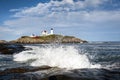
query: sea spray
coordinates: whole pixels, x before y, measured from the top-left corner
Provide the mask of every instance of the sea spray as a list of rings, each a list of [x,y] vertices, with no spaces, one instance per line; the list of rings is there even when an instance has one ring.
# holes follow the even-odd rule
[[[101,66],[99,65],[92,65],[89,60],[87,56],[84,54],[80,54],[78,50],[74,46],[66,45],[55,45],[53,46],[49,45],[48,47],[48,45],[43,47],[39,46],[26,46],[32,48],[32,50],[30,50],[24,51],[14,55],[13,58],[14,56],[14,61],[22,62],[26,62],[26,63],[30,60],[35,60],[31,62],[30,65],[31,66],[42,66],[46,65],[52,67],[56,67],[63,68],[72,69],[87,68],[96,68]]]

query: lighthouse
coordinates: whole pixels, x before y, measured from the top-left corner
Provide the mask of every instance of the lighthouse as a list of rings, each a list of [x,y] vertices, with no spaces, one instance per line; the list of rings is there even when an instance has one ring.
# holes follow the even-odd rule
[[[51,33],[49,34],[53,34],[53,28],[51,28]]]

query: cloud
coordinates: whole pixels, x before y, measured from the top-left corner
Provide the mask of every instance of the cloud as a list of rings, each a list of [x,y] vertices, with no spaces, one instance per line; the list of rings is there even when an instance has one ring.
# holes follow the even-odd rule
[[[11,10],[14,14],[12,15],[13,19],[8,20],[4,21],[4,26],[7,26],[7,28],[1,29],[2,31],[7,32],[8,29],[8,32],[12,32],[13,30],[13,34],[22,35],[20,34],[29,35],[32,33],[35,33],[40,34],[41,32],[41,30],[47,29],[52,27],[57,28],[67,28],[68,30],[72,30],[72,28],[76,28],[74,29],[81,31],[83,34],[87,32],[88,33],[95,34],[91,32],[94,30],[99,32],[98,33],[106,31],[110,28],[117,28],[119,27],[120,23],[119,24],[120,18],[120,11],[118,10],[105,10],[100,9],[103,3],[104,4],[109,0],[85,0],[81,1],[81,0],[76,1],[70,0],[65,0],[61,1],[51,1],[47,3],[39,3],[35,6],[18,9],[11,9],[10,12]],[[66,33],[66,34],[71,32],[63,32]],[[75,32],[77,35],[79,34]],[[104,26],[104,30],[103,28]],[[117,29],[113,29],[115,30]],[[59,30],[58,31],[59,33]],[[108,32],[109,34],[109,31]]]
[[[18,35],[18,37],[22,36],[23,35],[31,35],[33,33],[37,34],[35,35],[40,35],[42,30],[47,29],[49,31],[50,28],[53,27],[54,27],[55,31],[55,33],[67,35],[81,36],[79,37],[88,40],[88,38],[92,37],[94,34],[99,35],[103,34],[109,36],[110,33],[117,32],[114,34],[120,34],[119,32],[120,28],[119,29],[120,22],[119,24],[120,18],[120,11],[95,11],[89,12],[85,11],[81,11],[79,12],[73,12],[63,13],[55,12],[49,15],[43,16],[41,17],[37,16],[39,17],[34,16],[30,17],[20,17],[12,20],[8,20],[3,23],[5,24],[3,25],[8,26],[13,29],[10,33],[12,33],[12,35]],[[6,33],[8,33],[7,31]]]
[[[92,7],[97,8],[95,7],[101,5],[99,4],[103,4],[108,0],[92,0],[78,1],[74,2],[73,0],[64,0],[62,1],[51,1],[48,3],[40,3],[37,5],[33,7],[20,9],[16,10],[15,14],[12,16],[17,17],[18,17],[17,19],[5,21],[4,24],[10,26],[18,26],[16,27],[24,26],[28,27],[26,26],[32,27],[37,25],[42,26],[48,26],[63,27],[80,26],[82,25],[83,26],[87,24],[91,24],[93,25],[97,23],[107,22],[114,21],[117,19],[119,20],[119,15],[120,11],[114,11],[96,10],[97,9],[89,11],[88,12],[88,7]]]
[[[102,4],[108,0],[85,0],[84,5],[89,6],[98,6],[98,5]]]
[[[40,3],[36,6],[28,8],[18,9],[12,9],[9,11],[16,11],[15,15],[13,16],[16,17],[27,17],[31,16],[29,17],[34,16],[40,16],[38,17],[45,16],[51,14],[55,12],[60,12],[58,13],[65,12],[72,12],[86,10],[90,8],[95,8],[101,4],[107,1],[108,0],[91,0],[79,1],[75,2],[72,0],[65,0],[61,1],[51,1],[48,3]]]
[[[0,32],[9,32],[14,31],[12,29],[5,27],[0,26]]]
[[[72,27],[89,24],[95,25],[98,24],[106,23],[110,22],[111,25],[111,23],[115,24],[115,22],[117,23],[120,19],[120,11],[94,11],[90,12],[86,11],[82,11],[78,12],[71,12],[63,13],[65,12],[61,13],[63,12],[58,13],[60,12],[54,12],[51,14],[46,15],[41,17],[42,16],[38,17],[40,16],[36,17],[37,16],[33,17],[35,16],[29,17],[31,16],[27,17],[22,17],[12,20],[8,20],[4,22],[4,26],[5,25],[13,27],[21,28],[22,27],[27,27],[48,26],[63,27]]]
[[[74,2],[73,0],[64,0],[62,1],[51,1],[47,3],[38,3],[38,5],[28,8],[23,8],[22,10],[18,10],[13,16],[15,17],[19,17],[17,19],[5,21],[4,24],[5,25],[18,27],[18,28],[23,26],[24,28],[25,26],[27,30],[28,28],[26,27],[30,27],[37,26],[35,27],[39,28],[39,26],[49,26],[62,27],[83,26],[87,26],[88,24],[92,26],[95,25],[104,23],[108,24],[106,23],[110,22],[114,24],[120,20],[120,11],[114,11],[100,10],[98,9],[97,11],[95,6],[100,7],[102,3],[103,4],[109,0],[90,0],[78,1]],[[92,7],[95,8],[94,10],[88,10],[88,7]]]
[[[73,0],[62,0],[65,2],[71,4],[75,3],[74,2]]]
[[[21,35],[22,34],[21,31],[13,29],[13,28],[2,26],[0,26],[0,31],[1,35],[8,34],[17,35]]]

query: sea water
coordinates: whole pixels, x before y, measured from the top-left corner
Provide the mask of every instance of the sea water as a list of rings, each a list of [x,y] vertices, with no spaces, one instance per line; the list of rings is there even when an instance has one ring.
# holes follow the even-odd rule
[[[23,66],[30,66],[35,67],[48,66],[53,67],[52,73],[51,71],[49,74],[49,75],[56,72],[56,68],[59,68],[60,71],[62,70],[63,73],[67,71],[69,73],[70,70],[76,70],[80,73],[83,69],[88,69],[84,72],[89,73],[91,69],[92,70],[91,72],[95,72],[97,71],[92,69],[108,69],[106,70],[118,69],[118,70],[120,73],[120,42],[89,42],[91,43],[77,44],[39,44],[23,45],[27,48],[30,48],[26,50],[18,53],[16,53],[13,55],[0,55],[0,69],[3,70],[8,69],[6,68],[11,68]],[[48,75],[48,71],[46,70],[45,72],[39,71],[35,73],[35,72],[33,73],[39,75],[39,78],[42,73],[43,73]],[[120,79],[119,73],[116,76],[115,74],[115,79],[110,79],[113,80],[118,80],[119,77]],[[62,73],[58,71],[57,71],[57,74]],[[87,74],[87,76],[90,75],[91,77],[91,74]],[[100,70],[99,70],[96,72],[100,72]],[[103,79],[102,77],[101,79]]]

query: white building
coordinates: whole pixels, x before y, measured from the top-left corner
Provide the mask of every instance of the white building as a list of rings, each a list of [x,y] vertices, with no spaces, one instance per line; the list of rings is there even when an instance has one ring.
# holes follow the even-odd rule
[[[54,34],[53,28],[52,27],[49,34],[46,30],[42,31],[41,35],[44,36],[50,35]]]
[[[52,27],[50,33],[50,34],[54,34],[53,29]]]
[[[35,37],[35,34],[31,34],[30,38],[31,37]]]
[[[43,31],[42,32],[42,36],[44,36],[48,35],[47,31],[45,30]]]

